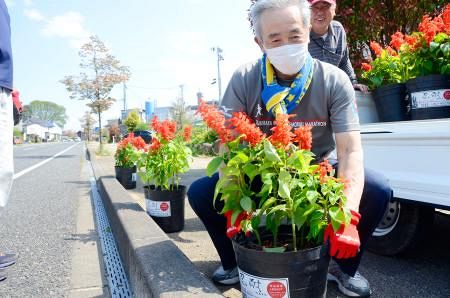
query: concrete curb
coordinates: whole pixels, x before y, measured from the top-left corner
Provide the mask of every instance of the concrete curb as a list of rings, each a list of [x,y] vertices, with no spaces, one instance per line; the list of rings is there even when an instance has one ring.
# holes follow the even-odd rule
[[[133,292],[135,297],[222,297],[219,291],[210,280],[200,273],[190,261],[135,201],[113,176],[107,175],[108,171],[102,168],[101,164],[96,161],[95,153],[87,150],[87,154],[91,161],[99,190],[117,243],[119,252]]]

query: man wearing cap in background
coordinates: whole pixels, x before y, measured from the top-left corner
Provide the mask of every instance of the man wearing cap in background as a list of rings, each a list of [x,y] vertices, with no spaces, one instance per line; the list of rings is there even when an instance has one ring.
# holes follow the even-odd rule
[[[366,85],[360,84],[358,82],[349,58],[349,52],[347,44],[345,30],[340,22],[333,20],[336,9],[336,0],[308,0],[311,5],[311,23],[312,27],[310,33],[309,51],[312,57],[322,61],[327,62],[336,66],[343,70],[349,77],[355,90],[359,90],[363,92],[367,92],[368,88]]]

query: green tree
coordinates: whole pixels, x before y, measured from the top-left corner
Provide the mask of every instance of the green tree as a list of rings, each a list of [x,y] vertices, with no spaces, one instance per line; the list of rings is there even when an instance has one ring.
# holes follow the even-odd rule
[[[30,102],[30,104],[25,106],[23,111],[24,115],[24,119],[28,120],[33,118],[36,119],[53,122],[62,128],[65,124],[67,120],[66,110],[65,107],[49,101],[44,101],[37,100]]]
[[[149,124],[145,122],[142,122],[138,123],[134,130],[134,131],[141,130],[149,130]]]
[[[101,113],[109,109],[116,100],[109,95],[114,86],[128,80],[130,75],[129,68],[121,65],[120,61],[111,54],[109,50],[101,40],[96,36],[91,36],[90,41],[82,46],[79,55],[81,59],[80,67],[84,70],[77,76],[66,76],[61,82],[64,84],[72,99],[87,100],[91,101],[87,105],[91,108],[93,112],[97,114],[99,126],[101,128]],[[99,130],[99,136],[100,144],[102,144],[102,129]]]
[[[88,141],[92,140],[91,139],[91,134],[93,127],[96,122],[95,118],[92,116],[91,112],[87,111],[85,113],[79,120],[84,131],[84,133]]]
[[[127,130],[130,132],[134,131],[137,125],[141,122],[138,113],[135,111],[133,111],[129,113],[128,117],[124,120],[124,124],[127,126]]]

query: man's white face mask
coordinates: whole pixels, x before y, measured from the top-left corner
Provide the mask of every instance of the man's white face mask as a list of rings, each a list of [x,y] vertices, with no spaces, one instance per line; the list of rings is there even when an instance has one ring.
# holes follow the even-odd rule
[[[283,74],[288,75],[293,75],[298,73],[305,63],[308,51],[308,47],[307,43],[303,43],[299,44],[290,44],[281,46],[276,48],[266,49],[266,53],[272,65],[279,71]]]

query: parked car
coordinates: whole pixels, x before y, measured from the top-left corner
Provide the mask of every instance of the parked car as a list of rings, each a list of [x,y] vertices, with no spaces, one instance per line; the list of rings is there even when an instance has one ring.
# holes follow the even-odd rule
[[[151,132],[147,130],[138,130],[133,132],[135,137],[136,137],[140,136],[145,142],[146,144],[150,144],[152,139]],[[128,135],[127,133],[124,137],[126,138]]]

